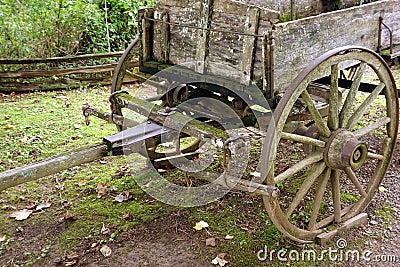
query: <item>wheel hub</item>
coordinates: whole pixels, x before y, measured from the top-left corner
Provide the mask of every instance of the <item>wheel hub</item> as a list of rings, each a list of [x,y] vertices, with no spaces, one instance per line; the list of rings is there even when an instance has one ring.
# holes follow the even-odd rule
[[[367,157],[368,149],[367,145],[363,142],[359,141],[351,132],[344,129],[340,129],[332,133],[332,134],[327,143],[324,153],[324,158],[326,163],[330,168],[335,169],[343,169],[349,167],[356,169],[362,166],[365,161]]]

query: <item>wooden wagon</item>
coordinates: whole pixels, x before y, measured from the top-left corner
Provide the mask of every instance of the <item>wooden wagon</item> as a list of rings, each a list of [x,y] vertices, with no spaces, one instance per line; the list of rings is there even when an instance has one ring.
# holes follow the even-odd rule
[[[173,164],[189,177],[199,177],[218,185],[260,194],[271,219],[280,231],[294,240],[304,242],[317,240],[323,242],[342,230],[366,221],[368,216],[363,212],[375,194],[388,168],[397,137],[399,115],[397,89],[389,67],[382,57],[393,63],[399,54],[396,50],[400,44],[400,0],[364,1],[350,0],[336,1],[299,0],[295,1],[250,0],[246,1],[220,0],[159,0],[153,8],[140,10],[138,17],[139,35],[126,50],[115,71],[110,95],[111,113],[102,112],[85,105],[83,111],[85,116],[94,115],[116,124],[120,132],[104,139],[102,143],[25,167],[18,168],[0,174],[0,190],[111,154],[118,155],[136,152],[145,155],[156,170],[167,164]],[[222,159],[210,168],[199,171],[182,167],[198,162],[202,154],[221,154]],[[146,80],[139,91],[122,88],[123,81],[133,78]],[[144,115],[144,123],[136,124],[131,112]],[[139,55],[139,68],[131,69],[129,61]],[[256,164],[252,154],[255,142],[260,152]],[[189,198],[194,191],[189,187],[181,198]],[[159,149],[161,145],[172,142],[172,150]],[[216,150],[210,151],[204,148],[204,144],[212,144]],[[158,190],[167,184],[160,182]],[[145,74],[154,75],[149,80]]]

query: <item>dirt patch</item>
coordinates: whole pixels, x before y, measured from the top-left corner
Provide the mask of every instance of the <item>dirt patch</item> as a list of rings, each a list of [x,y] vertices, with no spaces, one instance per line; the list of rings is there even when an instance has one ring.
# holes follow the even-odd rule
[[[117,241],[108,245],[112,250],[111,256],[105,257],[101,254],[98,248],[86,254],[83,258],[79,260],[78,266],[115,266],[117,265],[126,266],[206,266],[210,263],[205,260],[212,250],[205,247],[205,239],[209,236],[205,233],[197,233],[193,235],[193,231],[187,223],[188,219],[188,211],[183,211],[170,214],[168,216],[154,220],[145,225],[124,233],[120,235]]]

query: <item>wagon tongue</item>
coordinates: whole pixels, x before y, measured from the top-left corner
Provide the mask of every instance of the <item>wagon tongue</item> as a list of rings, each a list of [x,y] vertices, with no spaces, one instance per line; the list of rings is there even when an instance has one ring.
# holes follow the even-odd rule
[[[155,138],[174,132],[171,130],[163,127],[155,123],[150,121],[145,122],[140,124],[122,131],[110,136],[104,138],[103,140],[107,145],[113,156],[121,155],[125,155],[137,152],[145,151],[146,144],[145,141],[151,138]]]

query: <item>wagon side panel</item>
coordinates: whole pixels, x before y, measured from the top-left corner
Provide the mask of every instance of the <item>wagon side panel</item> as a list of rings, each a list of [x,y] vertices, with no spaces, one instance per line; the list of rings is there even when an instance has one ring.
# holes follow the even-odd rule
[[[327,13],[312,17],[290,22],[277,24],[274,32],[275,46],[274,60],[275,62],[275,91],[284,91],[287,86],[299,73],[303,69],[314,59],[323,53],[330,50],[341,46],[352,45],[357,45],[376,50],[378,46],[379,17],[383,15],[384,21],[394,29],[394,41],[399,42],[400,26],[399,14],[400,12],[400,0],[387,0],[342,10]],[[383,34],[383,44],[387,45],[389,41],[386,34]]]
[[[154,18],[157,20],[162,20],[172,24],[167,29],[164,23],[157,21],[154,23],[153,50],[153,57],[156,61],[176,64],[181,64],[187,62],[194,62],[196,52],[197,34],[197,30],[192,28],[175,26],[178,24],[196,26],[198,22],[200,3],[199,1],[191,0],[161,0],[155,8],[155,13]]]

